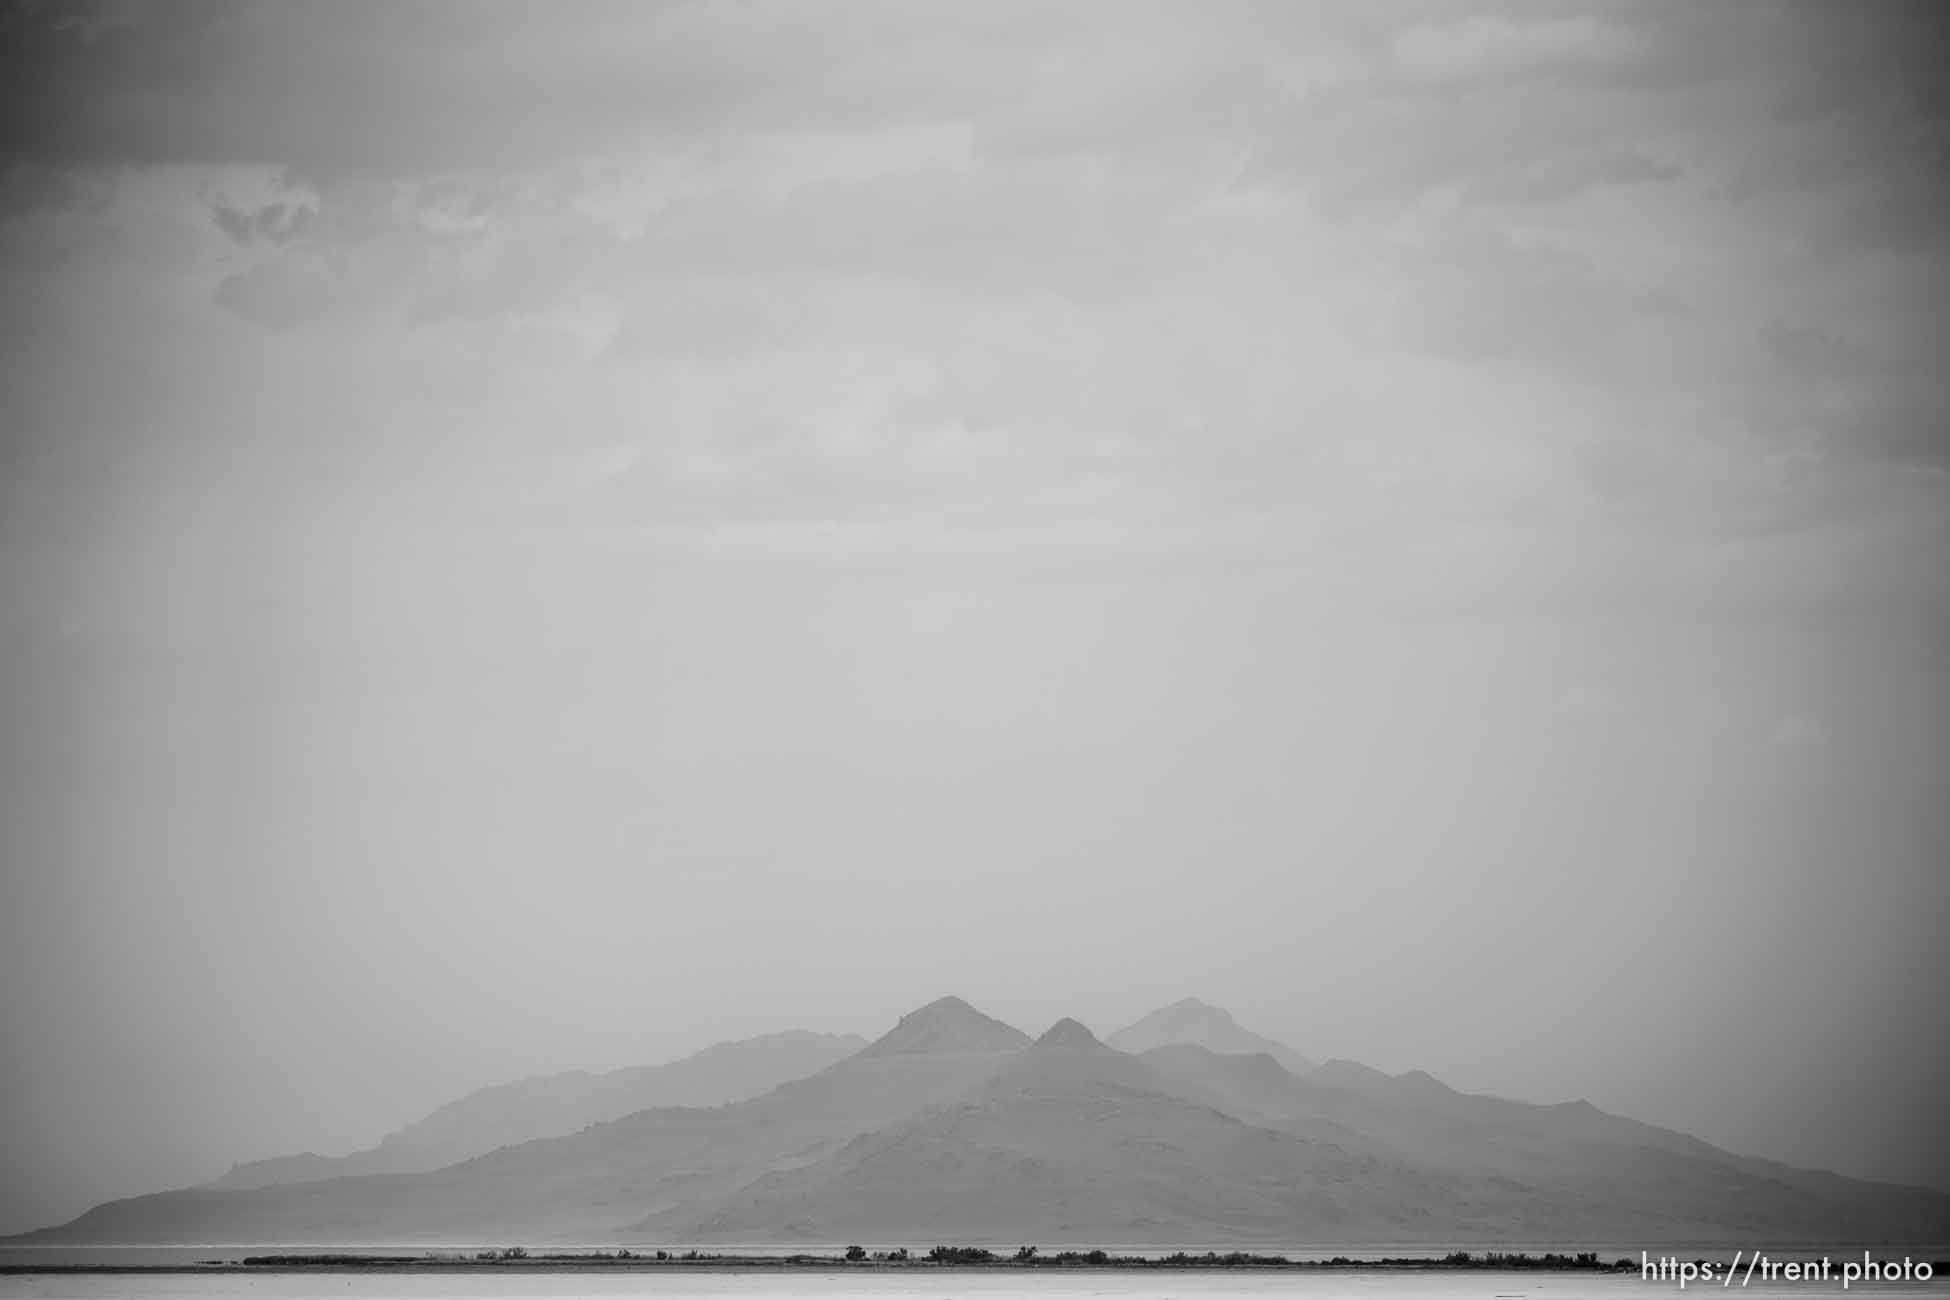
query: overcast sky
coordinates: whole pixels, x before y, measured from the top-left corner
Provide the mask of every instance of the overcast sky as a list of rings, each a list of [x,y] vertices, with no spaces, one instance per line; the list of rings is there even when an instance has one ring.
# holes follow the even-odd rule
[[[348,1151],[470,1088],[536,1071],[660,1061],[718,1039],[789,1027],[870,1033],[949,991],[1034,1033],[1068,1013],[1104,1031],[1190,993],[1299,1048],[1541,1101],[1581,1098],[1754,1154],[1949,1186],[1950,400],[1943,382],[1950,94],[1926,62],[1947,10],[1931,4],[917,3],[8,3],[0,22],[0,1231],[287,1150]]]

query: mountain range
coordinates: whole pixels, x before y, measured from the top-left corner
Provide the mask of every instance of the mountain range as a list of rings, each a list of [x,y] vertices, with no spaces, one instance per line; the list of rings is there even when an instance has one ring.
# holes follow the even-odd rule
[[[212,1185],[109,1202],[64,1225],[10,1239],[18,1243],[311,1242],[740,1243],[873,1241],[1015,1244],[1421,1243],[1449,1246],[1578,1243],[1939,1243],[1950,1239],[1950,1195],[1789,1168],[1574,1102],[1538,1105],[1458,1092],[1421,1071],[1392,1076],[1346,1060],[1317,1064],[1194,999],[1161,1009],[1105,1040],[1065,1018],[1035,1040],[952,996],[917,1009],[875,1042],[786,1034],[713,1048],[673,1065],[602,1075],[556,1075],[472,1094],[352,1157],[291,1157],[239,1167]]]
[[[813,1073],[867,1046],[858,1035],[829,1035],[796,1030],[719,1044],[672,1063],[595,1073],[576,1070],[479,1089],[382,1138],[375,1146],[337,1158],[306,1153],[239,1164],[207,1187],[246,1189],[356,1175],[424,1172],[454,1164],[502,1147],[574,1132],[587,1126],[650,1108],[721,1105],[760,1095],[787,1081]]]
[[[1108,1044],[1119,1051],[1139,1053],[1167,1045],[1194,1045],[1219,1054],[1267,1054],[1292,1073],[1302,1074],[1315,1070],[1315,1062],[1283,1044],[1242,1028],[1227,1011],[1195,998],[1187,998],[1149,1014],[1109,1037]]]

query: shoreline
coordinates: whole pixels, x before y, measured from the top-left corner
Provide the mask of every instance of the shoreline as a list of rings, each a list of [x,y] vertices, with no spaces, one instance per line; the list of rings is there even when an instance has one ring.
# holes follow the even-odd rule
[[[51,1274],[227,1275],[273,1273],[449,1273],[456,1274],[582,1272],[624,1273],[651,1272],[849,1273],[854,1272],[1231,1272],[1357,1272],[1362,1271],[1429,1272],[1487,1271],[1615,1274],[1639,1270],[1641,1262],[1623,1257],[1607,1260],[1592,1254],[1567,1255],[1452,1252],[1446,1256],[1301,1259],[1239,1251],[1153,1257],[1115,1254],[1106,1251],[1004,1254],[964,1246],[921,1256],[847,1258],[841,1254],[745,1255],[734,1253],[496,1253],[463,1256],[332,1253],[280,1254],[176,1264],[0,1264],[0,1275]]]
[[[1595,1253],[1451,1252],[1445,1255],[1303,1258],[1238,1251],[1179,1252],[1165,1256],[1119,1255],[1106,1250],[998,1253],[983,1247],[938,1247],[923,1256],[894,1250],[856,1256],[807,1252],[792,1255],[653,1251],[532,1253],[517,1247],[466,1254],[327,1252],[267,1254],[236,1259],[150,1264],[86,1263],[54,1264],[0,1263],[0,1276],[77,1275],[440,1274],[692,1273],[838,1275],[857,1272],[1176,1273],[1445,1273],[1468,1272],[1627,1275],[1641,1272],[1647,1261],[1622,1256],[1606,1259]],[[1917,1259],[1939,1278],[1950,1277],[1950,1259]],[[1824,1251],[1793,1252],[1799,1262],[1820,1264]],[[1678,1265],[1679,1257],[1654,1257],[1649,1263]],[[1700,1264],[1724,1263],[1710,1254],[1689,1261]]]

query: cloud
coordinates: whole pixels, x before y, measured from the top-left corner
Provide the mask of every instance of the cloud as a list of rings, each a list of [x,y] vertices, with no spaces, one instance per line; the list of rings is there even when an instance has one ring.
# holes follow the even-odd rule
[[[0,221],[47,212],[72,211],[78,209],[100,210],[109,203],[112,186],[99,174],[74,170],[35,160],[22,160],[0,166]]]
[[[1062,509],[1197,515],[1214,531],[1313,510],[1375,533],[1415,512],[1413,529],[1565,527],[1585,515],[1709,536],[1859,518],[1867,502],[1928,497],[1858,463],[1941,464],[1940,401],[1903,343],[1933,335],[1926,279],[1876,269],[1866,207],[1928,139],[1909,99],[1868,95],[1845,65],[1819,87],[1821,140],[1797,147],[1774,112],[1798,77],[1759,55],[1810,46],[1812,20],[1601,6],[1433,21],[1420,5],[992,8],[863,4],[823,15],[793,4],[263,7],[145,8],[94,36],[31,22],[23,43],[48,57],[6,92],[39,111],[0,130],[19,177],[193,175],[206,190],[191,213],[211,246],[173,268],[184,294],[262,328],[265,347],[391,357],[388,399],[542,464],[612,444],[641,450],[627,474],[562,476],[615,517],[676,503],[700,516],[953,517],[970,529]],[[1769,321],[1826,330],[1851,351],[1818,363],[1769,344]],[[1840,145],[1870,119],[1905,125],[1904,144],[1835,161]],[[1853,223],[1862,237],[1817,260],[1818,233]],[[153,211],[122,204],[122,229],[153,229]],[[1729,179],[1752,156],[1756,183],[1738,194]]]
[[[1469,197],[1493,203],[1531,204],[1558,202],[1600,187],[1646,184],[1673,180],[1684,174],[1679,166],[1656,159],[1639,150],[1626,146],[1587,150],[1579,149],[1519,162],[1499,169],[1483,169],[1463,182],[1463,190]]]
[[[1403,347],[1469,362],[1509,361],[1588,379],[1617,376],[1621,362],[1630,361],[1637,334],[1671,327],[1671,306],[1610,275],[1592,255],[1553,242],[1519,239],[1491,223],[1455,223],[1443,229],[1400,266],[1401,287],[1392,336]]]
[[[501,184],[466,185],[444,178],[417,182],[382,179],[344,180],[248,209],[219,199],[209,206],[215,225],[253,259],[250,266],[226,276],[215,290],[216,302],[259,324],[284,329],[364,315],[385,315],[410,325],[501,316],[538,317],[579,298],[604,271],[613,271],[617,237],[600,222],[574,208],[574,188],[549,198],[511,197]]]
[[[254,323],[279,330],[337,322],[396,310],[429,257],[422,242],[402,232],[347,247],[305,245],[275,251],[268,259],[221,279],[212,295],[217,304]]]
[[[315,264],[285,262],[262,264],[225,278],[216,289],[214,301],[250,322],[275,330],[286,330],[337,315],[347,301],[339,282],[328,272]]]
[[[302,237],[316,214],[316,209],[309,206],[283,202],[273,202],[248,211],[220,202],[211,205],[212,221],[233,241],[240,244],[263,242],[275,245],[283,245]]]
[[[1391,43],[1395,66],[1412,80],[1450,84],[1495,79],[1506,84],[1511,77],[1538,76],[1588,65],[1624,64],[1642,53],[1642,44],[1634,30],[1587,16],[1554,17],[1528,21],[1479,16],[1441,25],[1417,25],[1400,32]]]
[[[1883,318],[1819,324],[1771,322],[1762,334],[1781,367],[1765,408],[1776,420],[1794,419],[1820,429],[1828,446],[1898,463],[1950,469],[1950,398],[1942,393],[1932,352],[1935,322],[1885,310]]]
[[[590,1],[559,10],[498,2],[263,7],[236,0],[195,5],[148,4],[91,40],[55,12],[23,11],[8,42],[0,153],[66,161],[234,163],[292,167],[318,179],[359,172],[402,175],[433,170],[518,170],[656,140],[691,143],[723,133],[938,118],[1009,99],[1008,58],[1026,33],[1061,24],[1027,7],[859,4],[836,15],[774,0],[735,5]]]

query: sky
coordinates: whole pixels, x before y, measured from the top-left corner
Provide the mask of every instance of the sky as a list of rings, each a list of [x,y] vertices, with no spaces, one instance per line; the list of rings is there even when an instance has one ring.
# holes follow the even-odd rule
[[[1950,249],[1950,89],[1930,62],[1947,10],[1891,3],[830,3],[7,2],[0,31],[0,1232],[290,1151],[348,1152],[471,1088],[539,1072],[657,1062],[726,1038],[792,1027],[869,1034],[947,992],[1033,1032],[1068,1014],[1104,1032],[1190,994],[1301,1050],[1543,1102],[1577,1099],[1793,1163],[1950,1187],[1950,562],[1950,398],[1939,376]]]

